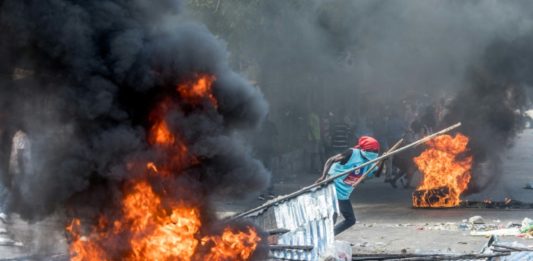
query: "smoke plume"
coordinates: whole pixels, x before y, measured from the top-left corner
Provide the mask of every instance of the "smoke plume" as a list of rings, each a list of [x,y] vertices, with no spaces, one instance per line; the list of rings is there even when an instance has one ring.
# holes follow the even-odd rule
[[[520,112],[527,103],[523,89],[530,89],[531,37],[533,33],[532,5],[530,1],[372,1],[336,1],[317,0],[313,1],[251,1],[245,6],[236,1],[225,1],[216,6],[198,8],[198,17],[212,29],[227,39],[229,48],[237,54],[231,56],[236,63],[249,60],[259,64],[260,71],[246,65],[241,65],[263,89],[279,128],[285,130],[282,144],[293,144],[293,148],[306,141],[305,117],[313,111],[323,114],[345,112],[341,117],[351,118],[359,134],[374,134],[381,140],[397,140],[399,135],[380,130],[409,126],[391,127],[390,117],[402,118],[406,103],[422,108],[445,100],[448,113],[441,125],[461,121],[465,125],[460,131],[471,137],[471,150],[477,163],[486,162],[490,157],[494,161],[510,144],[522,126]],[[225,28],[225,23],[243,24],[238,30]]]
[[[172,131],[180,134],[191,154],[201,163],[183,169],[184,174],[176,178],[176,184],[195,190],[195,194],[176,192],[178,197],[195,198],[200,202],[208,196],[242,197],[264,188],[270,176],[260,162],[252,157],[248,146],[239,133],[241,129],[255,128],[267,112],[267,105],[260,91],[231,69],[227,61],[228,55],[221,42],[202,25],[185,21],[179,14],[183,6],[177,1],[169,0],[152,1],[142,0],[77,1],[70,0],[17,1],[0,1],[0,29],[3,36],[0,43],[2,79],[0,90],[1,125],[8,137],[18,130],[23,130],[31,143],[31,164],[27,164],[20,175],[13,175],[8,168],[7,155],[2,162],[4,182],[11,190],[7,207],[29,220],[39,219],[66,205],[74,207],[83,202],[96,209],[105,206],[119,191],[113,191],[123,181],[135,178],[141,170],[132,169],[131,162],[160,160],[162,156],[148,146],[150,114],[166,97],[173,97],[172,105],[178,109],[168,111],[162,116]],[[199,74],[213,75],[216,79],[213,84],[213,94],[217,100],[217,107],[204,105],[194,106],[180,99],[175,87]],[[9,154],[11,144],[3,139],[2,155]]]

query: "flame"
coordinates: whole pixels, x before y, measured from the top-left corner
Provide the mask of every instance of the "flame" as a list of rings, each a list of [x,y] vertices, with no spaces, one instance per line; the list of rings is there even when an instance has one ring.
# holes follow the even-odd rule
[[[125,196],[123,210],[125,220],[129,225],[128,231],[133,234],[130,241],[132,252],[130,260],[190,260],[194,253],[198,244],[195,234],[199,231],[201,224],[198,210],[193,207],[188,207],[181,204],[175,205],[170,214],[166,212],[161,204],[161,199],[154,192],[149,183],[145,181],[141,181],[134,185],[131,192]]]
[[[155,163],[151,162],[148,162],[146,166],[148,170],[150,170],[156,173],[158,173],[159,172],[157,166],[156,167]]]
[[[249,250],[256,249],[257,245],[260,241],[260,237],[258,237],[257,233],[252,227],[248,227],[246,232],[233,231],[229,228],[225,228],[221,236],[215,236],[207,237],[202,239],[202,245],[214,244],[210,252],[206,257],[206,260],[220,261],[225,260],[247,260],[254,252]]]
[[[247,231],[235,231],[229,227],[225,228],[222,235],[211,235],[200,237],[199,232],[202,225],[201,221],[200,210],[183,202],[179,203],[171,203],[170,210],[163,206],[161,197],[155,193],[149,182],[142,180],[130,185],[122,201],[122,219],[113,221],[112,226],[108,226],[104,218],[93,229],[87,237],[81,235],[81,223],[79,219],[75,219],[65,228],[74,241],[70,244],[71,260],[81,261],[114,260],[114,256],[104,251],[105,247],[104,243],[116,240],[128,234],[129,250],[124,253],[120,260],[137,261],[150,260],[248,260],[254,252],[261,239],[254,227],[247,227]],[[200,254],[197,249],[199,245],[211,247],[208,253]]]
[[[152,143],[154,144],[165,145],[169,145],[174,143],[175,142],[175,138],[173,134],[170,131],[166,122],[162,120],[161,120],[154,124],[152,128]]]
[[[80,219],[74,218],[71,222],[66,228],[67,233],[71,236],[73,241],[70,245],[69,254],[70,252],[71,260],[72,261],[106,260],[105,254],[99,246],[93,243],[88,239],[80,235],[81,225]]]
[[[177,90],[182,98],[190,103],[194,105],[198,105],[206,98],[216,109],[218,106],[218,102],[214,96],[212,92],[212,84],[216,79],[213,75],[203,74],[198,74],[193,81],[189,81],[178,85]]]
[[[123,194],[113,213],[101,213],[96,223],[83,224],[79,218],[74,218],[65,228],[70,237],[69,252],[72,260],[78,261],[123,260],[130,261],[153,260],[181,260],[185,261],[208,260],[248,260],[256,250],[261,239],[254,227],[239,230],[228,226],[219,234],[205,234],[202,221],[202,212],[198,205],[171,197],[167,192],[172,189],[189,189],[171,187],[173,177],[179,175],[187,168],[200,162],[189,150],[187,143],[174,127],[170,128],[165,116],[171,111],[179,108],[172,99],[168,98],[160,102],[151,113],[149,119],[151,124],[147,138],[148,142],[159,155],[156,161],[144,162],[131,162],[127,164],[129,170],[144,166],[146,175],[125,183],[122,189]],[[179,85],[177,89],[181,98],[194,105],[199,103],[207,98],[213,106],[217,107],[217,102],[212,93],[211,87],[215,77],[207,75],[199,75],[196,80]],[[157,189],[152,184],[158,184]]]
[[[152,124],[148,136],[148,140],[151,145],[155,145],[159,147],[159,149],[164,150],[168,158],[167,162],[163,169],[154,168],[156,163],[148,163],[147,168],[152,170],[154,172],[159,173],[163,176],[172,175],[169,173],[178,173],[190,166],[200,162],[190,152],[185,142],[179,133],[172,132],[164,116],[171,111],[178,109],[172,103],[171,99],[165,99],[159,103],[150,115],[150,119]]]
[[[418,207],[451,207],[458,206],[461,201],[460,196],[466,189],[471,178],[472,156],[463,157],[459,159],[458,156],[463,154],[466,150],[469,141],[468,137],[458,133],[455,137],[448,135],[441,135],[426,143],[428,147],[422,154],[414,158],[414,162],[423,175],[423,181],[417,188],[418,196],[413,195],[413,206]],[[445,189],[443,193],[434,193],[436,191]]]

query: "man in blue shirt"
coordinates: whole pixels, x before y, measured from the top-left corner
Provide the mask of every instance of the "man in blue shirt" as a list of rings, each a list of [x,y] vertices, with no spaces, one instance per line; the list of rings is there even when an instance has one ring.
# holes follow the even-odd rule
[[[380,146],[377,140],[368,136],[363,136],[359,138],[358,145],[332,157],[327,160],[321,177],[317,182],[319,182],[327,178],[328,175],[331,176],[339,175],[378,157]],[[372,164],[356,170],[339,177],[334,180],[338,201],[340,211],[344,218],[345,219],[334,227],[335,236],[355,224],[356,220],[351,203],[349,198],[353,190],[353,187],[366,171],[373,167]],[[377,171],[373,171],[367,175],[372,176]],[[336,215],[334,218],[334,222],[336,222]]]

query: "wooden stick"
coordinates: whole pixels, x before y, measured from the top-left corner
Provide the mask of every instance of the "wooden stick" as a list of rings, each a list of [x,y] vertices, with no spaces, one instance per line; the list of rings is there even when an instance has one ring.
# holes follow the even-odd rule
[[[385,159],[383,159],[377,163],[364,173],[359,180],[357,180],[355,184],[352,185],[352,187],[356,187],[358,185],[376,168],[381,164],[383,163]],[[386,155],[391,152],[398,148],[403,141],[403,139],[401,139],[397,142],[391,147],[388,151],[383,154]]]
[[[533,251],[533,248],[517,247],[508,246],[504,245],[496,244],[491,245],[494,247],[500,248],[507,249],[507,251],[511,250],[512,251]]]
[[[269,249],[272,250],[295,250],[312,251],[314,248],[314,246],[306,245],[269,245]]]
[[[290,232],[290,230],[289,229],[281,228],[277,228],[279,229],[274,229],[266,231],[269,235],[277,235],[284,234]]]
[[[448,132],[461,126],[461,122],[451,126],[438,132],[434,133],[416,141],[403,147],[369,161],[362,164],[343,173],[337,174],[339,175],[334,175],[322,181],[303,188],[297,191],[287,195],[279,197],[260,206],[250,210],[241,213],[229,218],[230,221],[242,218],[251,214],[268,208],[281,202],[291,199],[307,192],[318,187],[331,183],[334,180],[340,177],[348,174],[353,171],[357,170],[384,159],[426,142],[435,137],[443,134]]]

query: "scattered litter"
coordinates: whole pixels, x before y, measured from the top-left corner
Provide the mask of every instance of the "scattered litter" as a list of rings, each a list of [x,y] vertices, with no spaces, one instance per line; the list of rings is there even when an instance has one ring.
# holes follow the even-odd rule
[[[459,229],[459,230],[463,231],[470,230],[470,226],[469,226],[465,223],[461,223],[461,225],[460,223],[458,227]]]
[[[481,216],[473,216],[468,219],[468,222],[472,224],[485,224],[485,222]]]
[[[362,242],[364,243],[355,244],[355,246],[361,247],[365,247],[368,246],[368,242]]]
[[[521,234],[520,229],[516,228],[505,228],[507,229],[502,229],[483,231],[471,231],[470,235],[477,236],[489,236],[493,235],[498,236],[517,236]]]
[[[533,248],[527,246],[521,243],[515,242],[505,242],[501,241],[496,237],[492,236],[488,243],[486,247],[484,247],[481,253],[484,254],[498,254],[502,255],[496,260],[503,261],[512,261],[533,260]]]
[[[523,235],[522,236],[526,238],[533,238],[533,220],[528,218],[524,218],[521,225],[520,231]]]
[[[521,224],[520,223],[510,222],[506,225],[506,228],[519,227],[521,227]]]
[[[322,258],[324,260],[328,260],[347,261],[352,260],[352,248],[350,243],[345,241],[341,241],[335,240],[333,244],[333,247],[329,249],[328,250]]]

